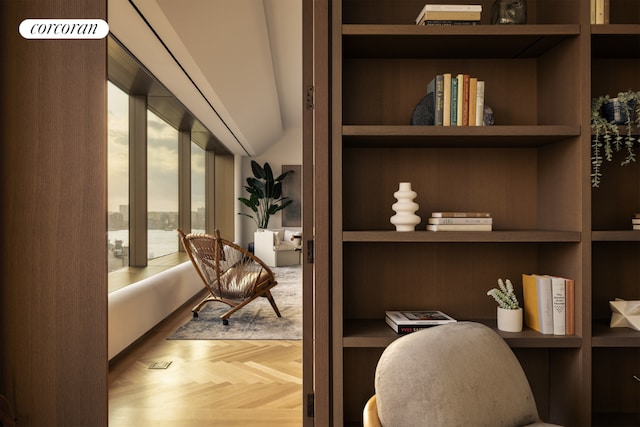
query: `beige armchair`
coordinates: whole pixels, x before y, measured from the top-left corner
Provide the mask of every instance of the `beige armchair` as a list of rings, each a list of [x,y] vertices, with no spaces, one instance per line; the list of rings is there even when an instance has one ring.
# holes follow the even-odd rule
[[[375,380],[375,395],[368,401],[363,413],[363,423],[365,427],[460,426],[490,426],[494,427],[539,426],[553,426],[540,421],[531,388],[519,362],[509,347],[497,333],[482,324],[471,322],[459,322],[422,330],[399,338],[385,349],[376,367]]]
[[[259,230],[254,233],[254,251],[255,255],[264,261],[269,267],[276,267],[294,265],[301,263],[301,231],[298,229],[276,229]]]

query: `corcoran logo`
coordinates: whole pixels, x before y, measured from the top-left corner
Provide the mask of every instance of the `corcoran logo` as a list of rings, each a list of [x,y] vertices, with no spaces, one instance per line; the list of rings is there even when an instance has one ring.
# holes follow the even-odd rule
[[[26,39],[101,39],[107,36],[109,29],[108,23],[100,19],[27,19],[22,21],[19,27],[20,34]]]

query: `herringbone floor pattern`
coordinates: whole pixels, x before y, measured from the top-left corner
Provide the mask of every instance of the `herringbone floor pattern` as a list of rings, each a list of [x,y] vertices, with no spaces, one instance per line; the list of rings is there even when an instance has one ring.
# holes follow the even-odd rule
[[[114,427],[134,426],[138,427],[153,426],[181,427],[186,426],[225,426],[234,427],[301,426],[302,420],[302,341],[216,340],[184,341],[164,339],[191,316],[188,308],[186,312],[167,322],[152,333],[141,343],[111,364],[109,378],[109,426]],[[153,362],[171,362],[167,369],[149,369]]]

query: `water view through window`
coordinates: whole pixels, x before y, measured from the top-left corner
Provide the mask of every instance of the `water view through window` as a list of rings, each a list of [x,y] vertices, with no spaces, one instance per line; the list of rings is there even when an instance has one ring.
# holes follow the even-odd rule
[[[148,110],[147,119],[147,169],[148,215],[147,219],[148,237],[148,259],[152,259],[177,252],[179,243],[176,231],[178,224],[178,206],[179,202],[178,187],[179,176],[178,165],[178,131],[152,112]]]
[[[129,198],[129,100],[128,95],[108,81],[108,166],[107,170],[108,179],[108,272],[129,266],[128,254],[129,242],[129,212],[128,208]]]

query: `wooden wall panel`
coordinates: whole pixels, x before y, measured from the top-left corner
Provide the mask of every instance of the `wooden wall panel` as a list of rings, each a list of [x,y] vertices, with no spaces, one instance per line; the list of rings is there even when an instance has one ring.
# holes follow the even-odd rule
[[[25,40],[18,34],[18,25],[25,18],[106,18],[106,1],[34,0],[26,1],[2,1],[0,13],[2,64],[0,92],[2,96],[1,150],[2,220],[3,227],[0,302],[0,391],[13,403],[19,426],[67,425],[107,426],[107,284],[105,231],[106,227],[106,40]]]

